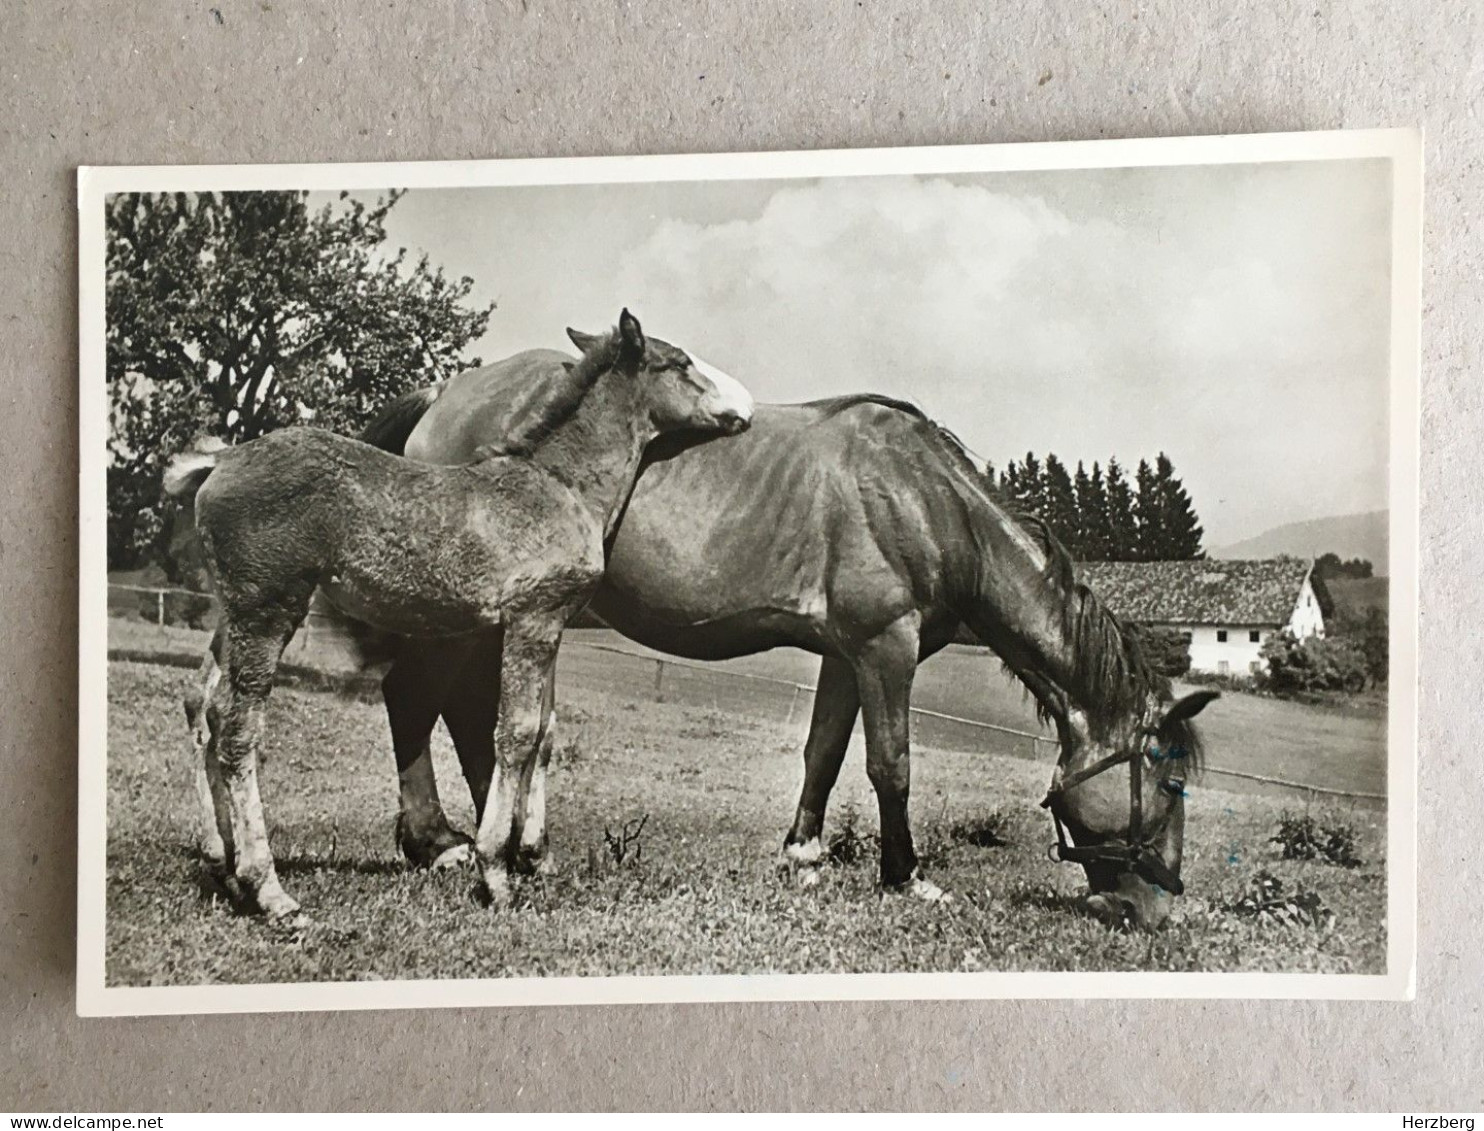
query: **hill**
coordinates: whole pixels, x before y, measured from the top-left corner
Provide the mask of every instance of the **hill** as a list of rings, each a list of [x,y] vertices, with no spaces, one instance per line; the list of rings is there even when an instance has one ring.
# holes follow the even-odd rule
[[[1387,574],[1389,512],[1383,510],[1349,515],[1335,516],[1281,525],[1256,536],[1226,546],[1209,548],[1210,557],[1240,559],[1269,558],[1284,554],[1313,559],[1329,551],[1346,560],[1358,557],[1371,561],[1378,576]]]

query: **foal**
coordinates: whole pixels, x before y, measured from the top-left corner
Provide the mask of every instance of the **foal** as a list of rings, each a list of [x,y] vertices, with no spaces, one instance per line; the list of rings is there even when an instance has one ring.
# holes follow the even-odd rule
[[[295,916],[299,906],[280,886],[269,847],[256,771],[264,711],[282,651],[303,621],[317,587],[344,614],[403,637],[446,638],[504,626],[494,775],[475,843],[481,871],[494,903],[507,902],[510,858],[544,844],[544,774],[554,720],[547,692],[565,624],[587,603],[603,574],[606,545],[633,490],[647,443],[664,432],[734,435],[749,427],[753,401],[736,381],[710,369],[703,375],[682,350],[646,335],[627,309],[613,334],[596,339],[568,372],[569,386],[537,417],[460,468],[421,464],[324,430],[290,427],[239,447],[202,449],[177,456],[164,475],[166,495],[194,505],[196,530],[221,604],[220,624],[205,674],[201,782],[207,861],[233,877],[242,896],[273,918]]]

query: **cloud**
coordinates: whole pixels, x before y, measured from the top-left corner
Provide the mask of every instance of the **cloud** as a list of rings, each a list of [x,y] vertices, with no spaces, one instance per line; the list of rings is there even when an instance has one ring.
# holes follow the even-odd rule
[[[1126,215],[1093,201],[1078,214],[1052,206],[1035,193],[1003,193],[980,184],[902,177],[833,179],[779,189],[755,218],[707,223],[662,219],[625,259],[617,289],[645,311],[648,328],[732,370],[761,400],[788,401],[868,389],[914,398],[996,462],[1031,448],[1089,460],[1115,453],[1129,462],[1165,449],[1206,497],[1219,527],[1216,499],[1239,530],[1262,522],[1268,510],[1354,505],[1355,484],[1336,483],[1335,458],[1366,468],[1377,461],[1355,451],[1358,438],[1371,445],[1385,401],[1362,388],[1337,398],[1336,386],[1358,354],[1385,350],[1357,327],[1357,291],[1328,248],[1355,237],[1353,218],[1324,225],[1325,197],[1282,188],[1164,195],[1146,214]],[[1311,453],[1296,449],[1293,430],[1273,426],[1301,414],[1326,423]],[[1379,471],[1358,494],[1375,504]]]

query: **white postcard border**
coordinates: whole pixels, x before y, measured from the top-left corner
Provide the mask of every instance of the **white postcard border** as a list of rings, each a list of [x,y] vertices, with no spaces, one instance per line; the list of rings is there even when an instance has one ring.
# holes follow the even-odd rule
[[[82,1016],[594,1004],[847,1000],[1069,998],[1412,999],[1415,994],[1416,931],[1417,647],[1422,181],[1422,136],[1418,130],[1397,129],[883,149],[436,162],[84,167],[79,172],[80,455],[79,460],[79,719],[77,1010]],[[1390,468],[1390,654],[1387,833],[1387,972],[1376,975],[1257,973],[1023,972],[535,978],[141,987],[108,986],[105,982],[107,725],[105,266],[104,199],[115,192],[487,187],[700,180],[772,179],[1348,160],[1389,159],[1393,183]]]

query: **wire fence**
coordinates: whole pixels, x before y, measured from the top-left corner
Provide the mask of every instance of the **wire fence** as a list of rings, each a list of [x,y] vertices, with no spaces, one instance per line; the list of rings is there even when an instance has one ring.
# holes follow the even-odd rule
[[[564,644],[565,654],[579,649],[584,658],[574,657],[577,678],[600,682],[609,691],[634,697],[691,702],[720,710],[753,711],[758,707],[758,697],[747,689],[771,692],[787,700],[786,723],[791,725],[807,713],[816,685],[770,675],[736,670],[597,642],[569,639]],[[214,627],[216,603],[210,594],[173,588],[110,583],[108,587],[110,616],[143,621],[162,630],[173,627],[203,630]],[[916,735],[927,744],[953,749],[963,747],[962,734],[994,735],[998,749],[1035,758],[1056,751],[1058,740],[1045,734],[912,705]],[[1208,764],[1202,772],[1303,794],[1310,800],[1328,798],[1385,803],[1385,793],[1340,789]],[[313,609],[285,659],[301,658],[317,665],[345,639],[333,616]],[[626,670],[593,670],[594,663],[603,655],[624,658]],[[652,665],[652,675],[645,677],[645,665]]]

